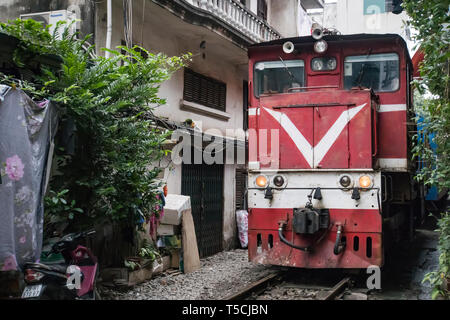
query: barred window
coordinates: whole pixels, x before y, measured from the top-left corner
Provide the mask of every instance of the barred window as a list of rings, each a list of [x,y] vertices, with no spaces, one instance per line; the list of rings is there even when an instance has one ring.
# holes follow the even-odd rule
[[[226,84],[217,80],[205,76],[195,72],[185,67],[184,76],[184,93],[183,91],[184,100],[197,103],[208,107],[223,111],[226,109]]]

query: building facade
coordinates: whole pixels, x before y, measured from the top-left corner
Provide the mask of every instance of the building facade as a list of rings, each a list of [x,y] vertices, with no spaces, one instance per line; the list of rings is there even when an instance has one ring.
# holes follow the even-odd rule
[[[247,46],[254,43],[298,35],[299,10],[319,8],[323,6],[323,0],[300,0],[282,0],[112,0],[111,14],[108,18],[108,1],[70,0],[27,1],[20,0],[0,2],[0,21],[17,18],[25,14],[59,10],[67,10],[74,13],[79,21],[76,28],[83,34],[93,34],[92,41],[99,56],[106,53],[101,49],[106,47],[108,28],[111,32],[110,47],[139,45],[154,53],[161,52],[169,56],[178,56],[188,52],[192,53],[192,61],[184,70],[180,70],[160,86],[159,96],[167,100],[167,104],[155,108],[154,114],[181,128],[188,123],[195,129],[189,131],[191,136],[196,136],[208,141],[218,136],[234,147],[235,155],[246,151],[245,131],[247,127],[248,61]],[[199,164],[175,163],[168,157],[158,164],[165,168],[160,178],[167,184],[169,193],[190,195],[200,254],[204,256],[237,246],[235,212],[244,204],[245,176],[246,164],[234,162],[210,165],[201,156]],[[200,150],[191,150],[205,154],[205,141]]]
[[[414,43],[411,39],[411,33],[415,32],[409,28],[406,23],[409,18],[405,11],[401,9],[400,5],[402,1],[394,0],[325,0],[323,8],[308,10],[308,14],[314,21],[319,23],[325,28],[336,29],[342,34],[356,34],[360,33],[375,34],[385,34],[389,33],[398,34],[404,39],[412,56],[415,51],[414,47]]]

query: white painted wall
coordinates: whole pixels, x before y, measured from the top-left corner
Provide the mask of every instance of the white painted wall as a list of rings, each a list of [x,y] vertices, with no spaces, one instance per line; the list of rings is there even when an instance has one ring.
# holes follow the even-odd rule
[[[405,32],[403,26],[403,21],[407,19],[407,15],[404,11],[398,15],[391,13],[383,13],[367,15],[364,15],[364,1],[360,0],[338,0],[337,5],[337,22],[339,30],[344,34],[367,33],[375,33],[379,34],[384,33],[398,33],[405,36]]]
[[[281,1],[277,0],[268,0],[268,23],[273,27],[284,37],[294,37],[298,36],[297,28],[298,20],[297,9],[298,11],[298,0],[285,0]]]

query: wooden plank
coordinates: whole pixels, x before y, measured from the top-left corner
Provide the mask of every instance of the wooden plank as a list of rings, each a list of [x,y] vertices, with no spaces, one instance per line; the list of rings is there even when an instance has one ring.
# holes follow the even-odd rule
[[[191,209],[187,209],[182,212],[182,235],[183,257],[183,261],[184,273],[189,273],[194,271],[200,268],[200,261],[196,237],[195,232],[195,228],[191,211]]]
[[[276,278],[280,274],[277,272],[275,272],[259,280],[248,285],[236,293],[235,293],[224,298],[224,300],[241,300],[247,297],[248,295],[257,291],[264,291],[264,290],[270,282]]]
[[[351,278],[347,277],[343,279],[330,290],[326,291],[319,292],[317,296],[317,300],[331,300],[335,298],[345,287],[349,285],[350,279]]]

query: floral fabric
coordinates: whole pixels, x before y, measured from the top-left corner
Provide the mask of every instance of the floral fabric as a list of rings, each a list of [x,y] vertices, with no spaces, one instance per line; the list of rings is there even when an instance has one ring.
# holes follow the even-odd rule
[[[57,120],[56,111],[53,105],[47,101],[37,104],[28,97],[22,90],[4,90],[0,102],[0,253],[0,271],[15,270],[20,269],[25,262],[36,262],[39,258],[42,246],[43,220],[43,200],[50,143],[56,131]]]

